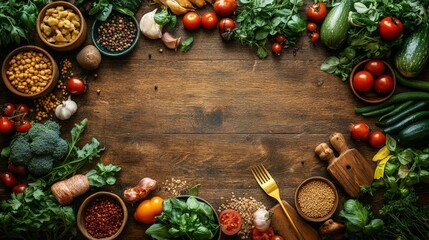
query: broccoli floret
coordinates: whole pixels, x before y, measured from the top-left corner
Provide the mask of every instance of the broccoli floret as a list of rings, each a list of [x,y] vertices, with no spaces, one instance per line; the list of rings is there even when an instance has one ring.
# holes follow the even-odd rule
[[[29,139],[27,135],[25,134],[21,134],[16,136],[16,137],[13,141],[10,146],[10,153],[9,158],[12,162],[13,164],[18,165],[28,165],[28,164],[32,158],[32,154],[31,152]]]
[[[55,131],[58,135],[59,137],[61,133],[60,131],[60,127],[58,123],[54,121],[48,120],[44,123],[44,126],[48,129]]]
[[[35,176],[42,176],[48,173],[52,170],[54,159],[49,155],[44,155],[42,156],[34,156],[28,165],[28,169],[31,174]]]
[[[35,122],[37,123],[33,123],[32,127],[30,128],[28,132],[28,137],[29,135],[30,139],[33,139],[42,133],[46,132],[48,129],[44,124]]]
[[[33,138],[31,143],[30,144],[30,148],[33,155],[45,155],[52,154],[57,146],[57,141],[58,143],[60,138],[61,139],[55,131],[49,129],[42,133],[41,133]]]
[[[52,154],[53,158],[56,160],[60,160],[67,154],[68,150],[68,145],[67,141],[61,138],[59,138],[55,149]]]

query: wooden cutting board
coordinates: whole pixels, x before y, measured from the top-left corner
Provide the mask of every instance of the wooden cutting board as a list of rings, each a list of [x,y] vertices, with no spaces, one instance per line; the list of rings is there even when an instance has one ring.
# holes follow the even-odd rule
[[[288,240],[299,240],[299,239],[292,226],[288,220],[280,205],[278,204],[269,210],[273,213],[271,225],[275,231],[284,238]],[[305,220],[301,218],[293,207],[283,200],[283,203],[293,221],[305,240],[319,240],[320,238],[318,234],[316,229],[309,225]]]
[[[357,149],[349,149],[342,133],[335,132],[330,137],[330,142],[334,149],[338,152],[339,156],[335,158],[334,151],[325,143],[319,144],[315,149],[316,155],[317,153],[321,160],[328,161],[327,171],[342,187],[351,197],[355,198],[359,196],[361,192],[361,186],[366,186],[371,184],[373,180],[374,171],[370,164]]]

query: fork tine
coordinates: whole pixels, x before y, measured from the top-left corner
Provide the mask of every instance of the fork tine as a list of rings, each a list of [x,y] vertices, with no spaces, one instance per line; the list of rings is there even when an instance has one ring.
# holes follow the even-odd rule
[[[261,168],[265,174],[268,180],[269,179],[273,179],[274,180],[271,175],[264,166],[265,165],[261,164]]]
[[[267,177],[265,173],[264,175],[263,165],[261,164],[259,165],[257,165],[256,168],[258,173],[260,177],[263,181],[264,183],[268,181],[270,179],[268,178]]]
[[[256,171],[255,167],[251,167],[252,174],[253,174],[258,184],[261,185],[262,183],[260,179],[259,175]]]

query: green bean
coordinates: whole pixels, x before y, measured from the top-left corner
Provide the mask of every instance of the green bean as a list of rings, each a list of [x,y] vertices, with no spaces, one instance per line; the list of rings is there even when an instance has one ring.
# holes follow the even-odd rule
[[[392,96],[392,97],[381,103],[374,105],[367,106],[363,107],[359,107],[355,108],[355,112],[359,114],[360,114],[378,109],[379,109],[392,105],[396,103],[401,102],[412,100],[429,100],[429,92],[423,92],[417,91],[419,92],[408,92],[398,93]]]
[[[384,108],[378,109],[371,111],[362,113],[362,116],[367,117],[375,116],[383,114],[390,112],[394,109],[395,109],[395,105],[392,105],[388,106]]]
[[[409,106],[413,104],[415,102],[412,100],[408,101],[407,101],[403,103],[396,108],[392,111],[380,117],[378,121],[381,121],[386,118],[397,114],[405,109]]]

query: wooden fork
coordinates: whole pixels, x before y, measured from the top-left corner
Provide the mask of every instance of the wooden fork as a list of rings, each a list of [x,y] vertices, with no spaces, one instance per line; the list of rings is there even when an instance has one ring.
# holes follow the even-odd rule
[[[264,164],[261,164],[254,167],[251,167],[251,170],[256,180],[262,189],[270,196],[277,200],[285,213],[287,217],[287,218],[292,225],[294,229],[300,240],[304,240],[303,236],[302,235],[296,226],[285,207],[284,206],[280,197],[280,194],[279,189],[277,184],[270,174],[263,165]]]

